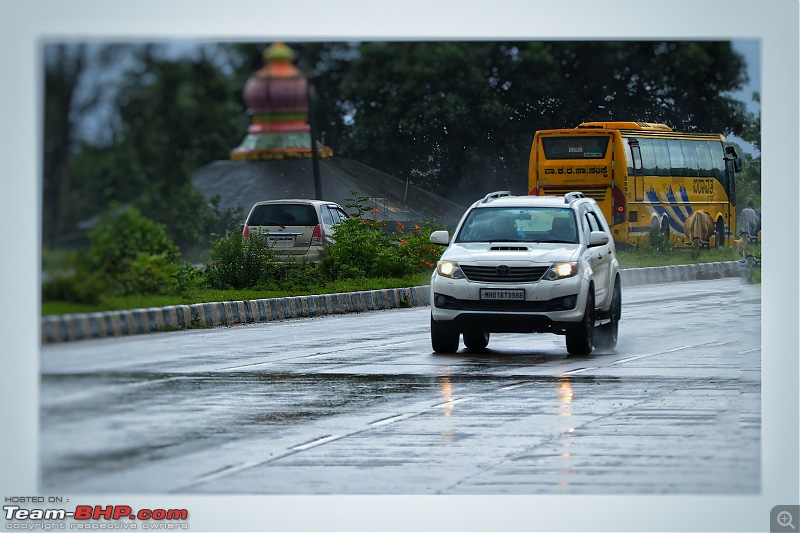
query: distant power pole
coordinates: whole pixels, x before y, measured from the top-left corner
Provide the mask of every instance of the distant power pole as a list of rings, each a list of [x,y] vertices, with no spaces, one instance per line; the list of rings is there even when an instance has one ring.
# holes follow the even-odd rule
[[[314,88],[309,79],[308,88],[308,100],[309,112],[308,117],[310,129],[311,143],[311,152],[313,174],[315,194],[315,200],[323,200],[319,162],[319,157],[316,137],[317,135],[315,121]]]

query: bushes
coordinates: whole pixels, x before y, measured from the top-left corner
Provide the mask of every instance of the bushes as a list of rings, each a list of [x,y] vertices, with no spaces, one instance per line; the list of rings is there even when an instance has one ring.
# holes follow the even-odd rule
[[[661,228],[657,225],[651,225],[648,230],[648,237],[645,246],[659,254],[668,254],[672,252],[673,248],[672,243],[671,245],[669,234],[661,230]]]
[[[213,241],[208,263],[200,270],[181,260],[180,252],[168,236],[163,225],[148,219],[135,209],[129,209],[115,215],[103,217],[98,225],[89,235],[90,243],[87,249],[71,256],[66,269],[43,284],[43,299],[89,304],[101,303],[103,296],[158,295],[178,295],[188,299],[195,288],[306,291],[324,290],[325,285],[338,280],[372,278],[403,278],[432,270],[444,247],[431,245],[428,239],[431,232],[441,228],[429,222],[407,229],[398,222],[391,232],[387,231],[387,224],[365,206],[366,198],[355,197],[349,207],[354,207],[358,214],[337,225],[334,236],[335,244],[326,245],[326,257],[319,265],[313,265],[301,262],[279,263],[266,240],[255,237],[244,239],[238,231]]]
[[[43,284],[43,299],[90,304],[98,303],[105,294],[124,296],[135,294],[187,294],[196,280],[196,274],[191,266],[181,261],[180,252],[167,235],[163,226],[141,215],[138,210],[131,208],[120,213],[105,215],[89,234],[89,248],[69,258],[69,274],[60,274]]]
[[[265,272],[274,262],[274,257],[265,239],[254,238],[246,240],[237,232],[221,238],[214,242],[210,253],[211,263],[206,265],[205,274],[207,284],[210,288],[221,289],[233,288],[240,289],[255,286],[263,276]]]
[[[90,245],[87,260],[91,269],[115,278],[128,270],[132,262],[141,254],[154,256],[159,255],[163,256],[162,265],[177,265],[180,261],[180,251],[168,236],[164,226],[145,217],[136,208],[130,208],[118,214],[104,216],[93,230],[89,232]]]
[[[445,229],[430,222],[426,222],[409,230],[401,223],[397,223],[392,234],[386,230],[387,222],[377,219],[378,210],[369,210],[365,203],[368,199],[364,197],[353,195],[346,207],[356,209],[356,214],[336,226],[334,237],[336,243],[326,246],[326,256],[321,265],[322,270],[326,276],[332,279],[350,279],[364,277],[384,278],[393,277],[403,277],[432,269],[440,256],[444,247],[433,245],[429,242],[430,233],[437,229]]]

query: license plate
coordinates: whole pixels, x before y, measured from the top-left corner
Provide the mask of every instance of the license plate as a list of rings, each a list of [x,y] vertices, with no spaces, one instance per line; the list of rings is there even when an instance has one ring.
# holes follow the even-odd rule
[[[292,247],[294,240],[294,236],[290,235],[269,235],[268,238],[269,243],[274,247],[279,248],[285,248]]]
[[[525,293],[524,289],[480,289],[480,300],[512,300],[525,301]]]

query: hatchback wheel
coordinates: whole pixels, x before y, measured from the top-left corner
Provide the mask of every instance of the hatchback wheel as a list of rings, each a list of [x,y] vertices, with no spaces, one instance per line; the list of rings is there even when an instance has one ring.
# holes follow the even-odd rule
[[[438,353],[453,353],[457,351],[459,346],[459,332],[442,323],[435,321],[431,316],[431,342],[433,350]]]
[[[593,286],[590,285],[584,315],[581,321],[567,331],[566,338],[566,344],[568,353],[572,355],[586,355],[590,354],[593,348],[594,336],[594,317],[595,311]]]

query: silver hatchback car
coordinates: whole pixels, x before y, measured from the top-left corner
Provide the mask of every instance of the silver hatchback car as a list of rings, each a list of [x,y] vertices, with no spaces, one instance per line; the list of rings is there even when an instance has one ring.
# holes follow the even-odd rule
[[[324,245],[333,242],[334,226],[348,216],[344,209],[334,202],[304,199],[287,199],[257,202],[250,210],[243,229],[243,237],[248,238],[254,235],[262,235],[266,237],[273,251],[280,261],[305,261],[311,263],[319,262],[324,256]]]

